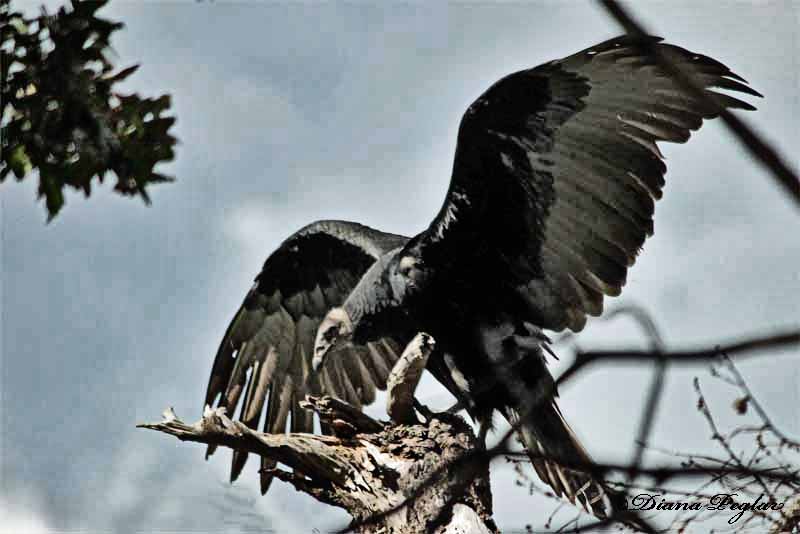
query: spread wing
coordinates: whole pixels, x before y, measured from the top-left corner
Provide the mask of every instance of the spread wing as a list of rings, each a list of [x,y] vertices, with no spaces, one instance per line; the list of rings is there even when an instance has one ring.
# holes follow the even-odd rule
[[[566,58],[509,75],[493,85],[468,108],[460,125],[452,179],[445,203],[430,227],[406,246],[447,278],[471,288],[495,279],[508,286],[533,322],[544,328],[581,330],[588,315],[600,315],[603,295],[618,295],[646,237],[653,233],[654,202],[661,197],[666,168],[657,141],[685,142],[704,120],[715,117],[714,107],[686,93],[637,46],[637,38],[626,36],[607,41]],[[750,104],[710,89],[717,88],[759,96],[743,79],[714,59],[663,43],[655,45],[682,68],[725,108],[754,109]],[[643,37],[655,44],[661,38]]]
[[[328,358],[322,369],[309,380],[315,335],[319,324],[329,309],[341,305],[363,274],[381,254],[403,245],[408,238],[382,232],[356,223],[337,221],[320,221],[305,227],[287,239],[266,261],[252,288],[230,324],[220,345],[213,367],[206,395],[206,404],[212,406],[216,398],[232,417],[241,399],[240,420],[251,428],[257,428],[263,412],[263,431],[270,433],[285,433],[289,418],[291,432],[313,432],[313,414],[298,405],[307,393],[332,395],[359,407],[374,401],[376,388],[382,389],[397,356],[397,345],[391,340],[384,339],[365,347],[353,347],[335,358]],[[245,464],[247,453],[235,450],[232,464],[231,481],[237,478]],[[262,494],[268,489],[272,476],[262,472],[261,481]],[[262,458],[262,468],[275,467],[269,460]]]

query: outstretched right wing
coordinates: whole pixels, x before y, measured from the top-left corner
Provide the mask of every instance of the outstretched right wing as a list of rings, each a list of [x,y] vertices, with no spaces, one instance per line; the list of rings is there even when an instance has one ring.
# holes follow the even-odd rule
[[[263,431],[270,433],[284,433],[291,413],[291,432],[313,432],[313,415],[298,405],[306,394],[327,394],[344,400],[358,407],[374,401],[376,389],[384,389],[389,372],[398,356],[397,344],[387,338],[363,347],[353,346],[335,358],[329,358],[319,372],[310,378],[314,340],[318,326],[329,309],[341,305],[364,273],[383,253],[403,245],[409,238],[382,232],[357,223],[341,221],[319,221],[305,227],[287,239],[266,261],[261,272],[229,326],[217,352],[206,395],[206,404],[212,406],[215,400],[232,416],[244,391],[239,419],[250,428],[257,428],[263,410]],[[234,451],[230,481],[238,477],[247,459],[247,452]],[[273,478],[262,469],[275,467],[270,460],[262,457],[261,492],[266,492]]]

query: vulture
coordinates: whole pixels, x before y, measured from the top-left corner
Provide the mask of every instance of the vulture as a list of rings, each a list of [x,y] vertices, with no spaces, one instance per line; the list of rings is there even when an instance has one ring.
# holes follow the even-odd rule
[[[591,461],[556,405],[557,393],[545,360],[548,339],[544,331],[582,330],[588,317],[601,315],[604,296],[618,296],[646,238],[653,233],[654,204],[662,195],[666,168],[658,141],[684,142],[721,108],[755,110],[750,104],[711,88],[762,96],[721,62],[651,37],[620,36],[569,56],[501,78],[470,105],[460,123],[450,184],[440,211],[426,229],[412,238],[384,232],[353,222],[329,220],[314,222],[291,235],[268,258],[225,333],[214,362],[205,402],[223,407],[232,415],[241,401],[240,421],[255,429],[261,419],[265,433],[314,432],[313,416],[298,405],[306,394],[329,394],[360,407],[373,401],[405,344],[418,332],[428,332],[436,341],[426,369],[454,395],[484,432],[496,410],[514,424],[538,475],[557,494],[602,516],[605,509],[603,484],[576,467]],[[655,47],[704,90],[706,98],[699,98],[674,81],[641,46],[645,42]],[[231,480],[237,478],[246,462],[246,452],[234,451]],[[272,475],[261,469],[261,490],[267,492]],[[269,459],[261,458],[262,468],[274,467]]]

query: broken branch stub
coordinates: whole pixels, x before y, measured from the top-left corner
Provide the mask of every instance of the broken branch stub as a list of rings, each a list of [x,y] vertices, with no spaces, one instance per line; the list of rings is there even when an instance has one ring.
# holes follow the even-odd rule
[[[394,422],[406,424],[417,424],[418,420],[414,410],[414,394],[423,372],[427,364],[428,358],[435,346],[435,342],[431,335],[419,332],[408,345],[401,356],[395,364],[387,380],[388,397],[387,402],[387,413]]]

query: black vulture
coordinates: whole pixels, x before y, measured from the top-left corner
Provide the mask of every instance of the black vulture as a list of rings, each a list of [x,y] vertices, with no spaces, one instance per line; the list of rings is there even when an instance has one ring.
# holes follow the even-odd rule
[[[640,46],[644,39],[691,76],[721,107],[753,110],[751,105],[710,87],[761,96],[722,63],[651,37],[620,36],[562,59],[508,75],[489,88],[467,109],[460,123],[451,182],[441,210],[426,230],[411,238],[385,233],[353,222],[319,221],[290,236],[268,259],[228,329],[216,357],[205,401],[234,410],[245,387],[240,418],[254,428],[265,405],[264,432],[285,432],[291,412],[291,431],[312,432],[313,420],[297,403],[307,393],[327,393],[359,406],[372,401],[405,343],[419,331],[432,335],[437,344],[427,369],[465,405],[469,414],[487,428],[495,411],[520,424],[520,436],[540,477],[558,494],[580,502],[601,516],[603,487],[586,474],[562,465],[581,465],[590,459],[562,417],[544,355],[547,339],[543,331],[582,330],[588,315],[601,315],[604,295],[619,296],[628,271],[653,227],[654,202],[661,197],[666,169],[657,141],[685,142],[704,120],[717,116],[717,107],[681,88]],[[246,455],[235,452],[231,476],[235,480],[243,467]],[[267,490],[271,475],[262,472],[262,492]]]

